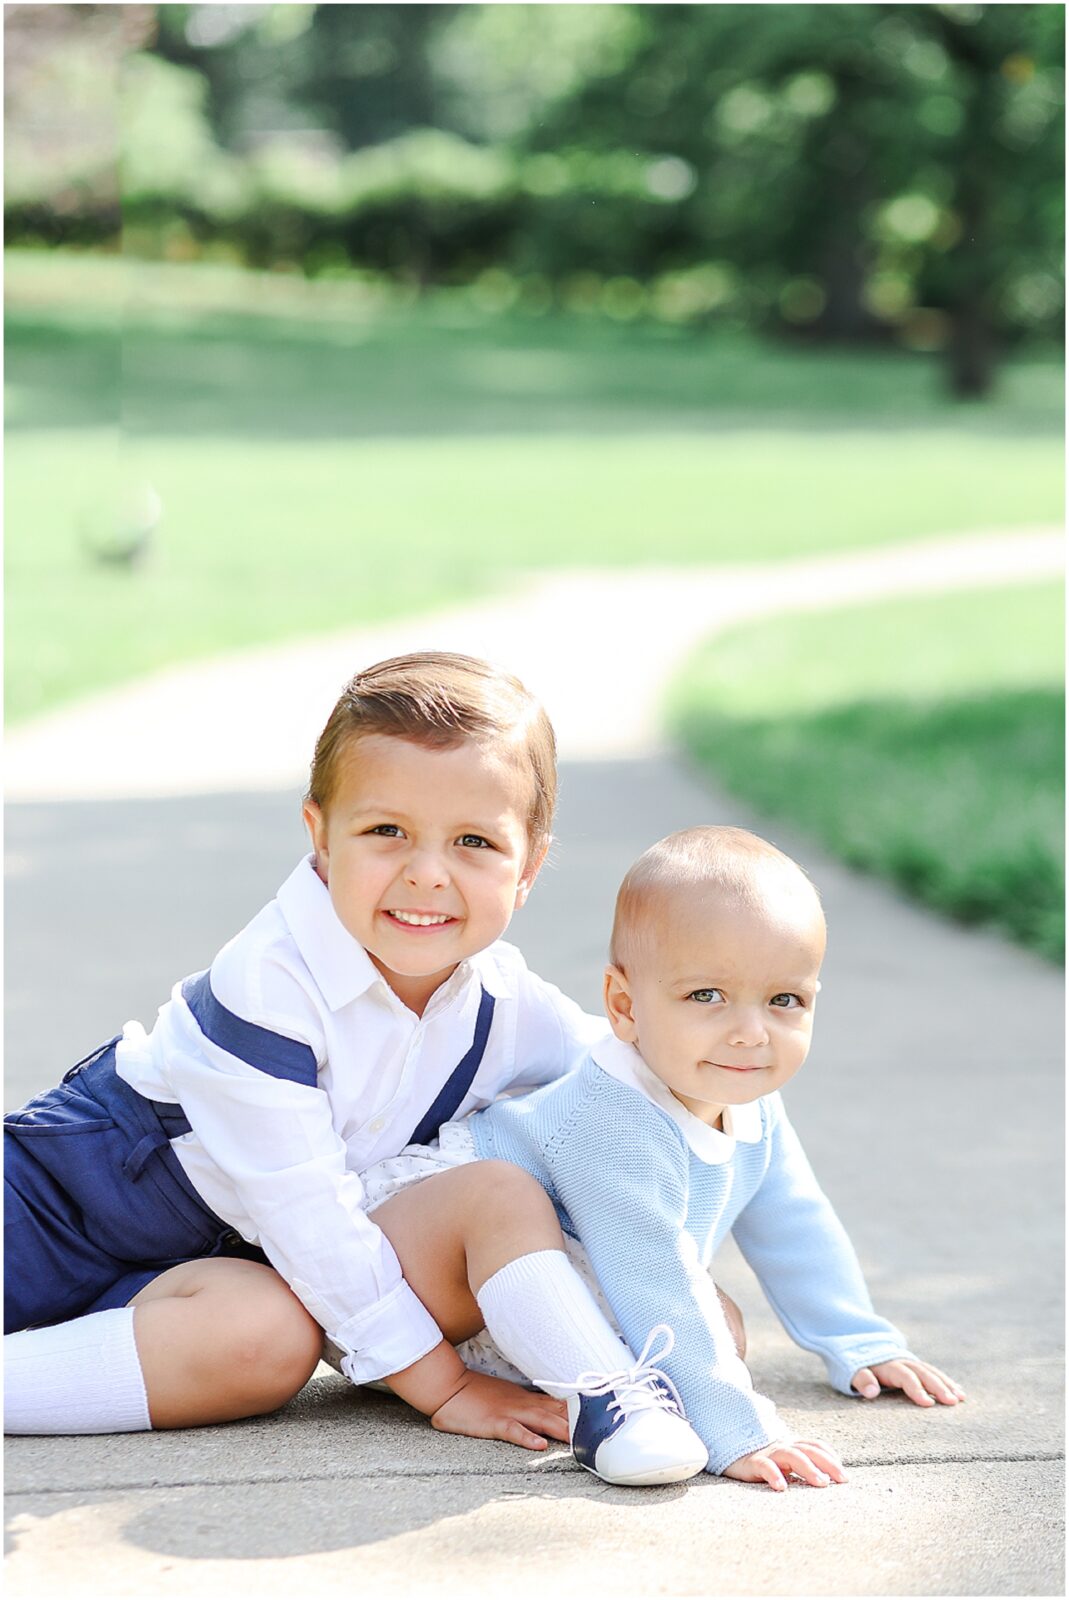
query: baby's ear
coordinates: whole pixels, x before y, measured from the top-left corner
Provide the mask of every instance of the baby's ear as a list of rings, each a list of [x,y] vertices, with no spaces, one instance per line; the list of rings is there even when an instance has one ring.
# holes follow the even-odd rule
[[[610,963],[605,968],[603,993],[605,1010],[614,1034],[624,1042],[633,1043],[637,1041],[637,1027],[634,1019],[632,998],[628,979],[622,968]]]

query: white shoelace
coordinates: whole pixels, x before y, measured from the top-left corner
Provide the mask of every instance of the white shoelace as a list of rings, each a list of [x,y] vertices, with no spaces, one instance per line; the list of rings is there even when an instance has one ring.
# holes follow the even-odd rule
[[[683,1406],[675,1386],[668,1377],[654,1362],[663,1360],[670,1354],[675,1342],[674,1331],[666,1324],[659,1324],[652,1329],[644,1347],[634,1366],[608,1373],[590,1372],[581,1373],[574,1383],[564,1384],[551,1380],[530,1380],[538,1385],[591,1397],[615,1394],[611,1409],[625,1415],[646,1410],[678,1411],[680,1416],[684,1415]],[[653,1346],[659,1336],[663,1337],[663,1346],[654,1353]],[[664,1385],[668,1392],[657,1387],[658,1382]]]

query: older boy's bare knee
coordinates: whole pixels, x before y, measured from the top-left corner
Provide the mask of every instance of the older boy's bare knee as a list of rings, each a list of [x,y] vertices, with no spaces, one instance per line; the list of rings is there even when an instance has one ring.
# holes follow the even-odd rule
[[[469,1264],[478,1256],[484,1279],[517,1255],[547,1249],[562,1249],[563,1239],[554,1206],[539,1182],[525,1170],[506,1161],[488,1160],[478,1162],[465,1169],[470,1185],[466,1241]]]
[[[244,1284],[241,1296],[232,1298],[225,1310],[220,1304],[217,1331],[216,1359],[227,1368],[229,1382],[235,1394],[241,1393],[252,1411],[272,1411],[286,1402],[302,1388],[316,1367],[322,1348],[323,1331],[288,1287],[275,1273],[264,1267],[261,1274]]]
[[[465,1278],[474,1292],[492,1275],[519,1255],[563,1248],[563,1239],[553,1204],[538,1181],[525,1170],[506,1161],[481,1160],[428,1180],[416,1188],[424,1190],[425,1201],[448,1204],[454,1219],[452,1224],[464,1261]],[[398,1251],[408,1277],[404,1253]],[[389,1234],[389,1220],[383,1228]]]
[[[556,1215],[551,1201],[539,1181],[523,1168],[503,1160],[480,1160],[469,1165],[464,1170],[479,1205],[485,1205],[513,1216],[523,1215],[538,1221]]]
[[[745,1359],[747,1342],[744,1320],[739,1307],[725,1292],[718,1287],[717,1291],[724,1313],[726,1321],[740,1359]]]

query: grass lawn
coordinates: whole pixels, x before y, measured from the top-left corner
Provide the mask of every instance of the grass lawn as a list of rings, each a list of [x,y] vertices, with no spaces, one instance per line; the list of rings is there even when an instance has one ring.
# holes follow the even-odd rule
[[[6,520],[8,709],[14,718],[180,658],[358,623],[479,593],[530,567],[652,562],[749,561],[869,545],[942,532],[1021,526],[1061,515],[1061,370],[1053,360],[1012,366],[991,402],[961,408],[944,399],[934,359],[900,353],[827,353],[761,345],[738,334],[560,316],[487,315],[458,293],[408,307],[378,301],[357,285],[319,285],[211,268],[122,268],[122,263],[11,252],[8,258]],[[91,546],[120,487],[144,478],[156,488],[164,510],[147,563],[136,571],[101,564]]]
[[[715,638],[688,665],[672,691],[669,714],[675,735],[724,785],[772,815],[787,816],[848,862],[888,877],[923,901],[964,922],[989,923],[1055,960],[1064,953],[1062,593],[1058,585],[894,601],[768,621]]]

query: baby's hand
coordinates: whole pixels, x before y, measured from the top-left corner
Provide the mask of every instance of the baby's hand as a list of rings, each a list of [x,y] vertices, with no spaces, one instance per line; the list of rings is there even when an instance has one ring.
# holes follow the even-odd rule
[[[966,1398],[964,1390],[953,1380],[933,1365],[911,1358],[903,1358],[860,1369],[852,1378],[852,1387],[867,1399],[877,1398],[881,1388],[899,1388],[918,1406],[929,1407],[937,1402],[951,1406]]]
[[[790,1443],[771,1444],[762,1450],[743,1457],[722,1470],[723,1476],[746,1482],[766,1482],[777,1492],[788,1488],[787,1477],[795,1477],[812,1486],[825,1487],[832,1482],[842,1483],[847,1480],[841,1462],[835,1453],[818,1441],[797,1440]]]
[[[510,1381],[468,1371],[461,1388],[433,1413],[431,1420],[436,1429],[470,1437],[498,1439],[532,1450],[544,1450],[548,1438],[568,1443],[569,1431],[566,1404],[539,1391],[530,1391]]]

